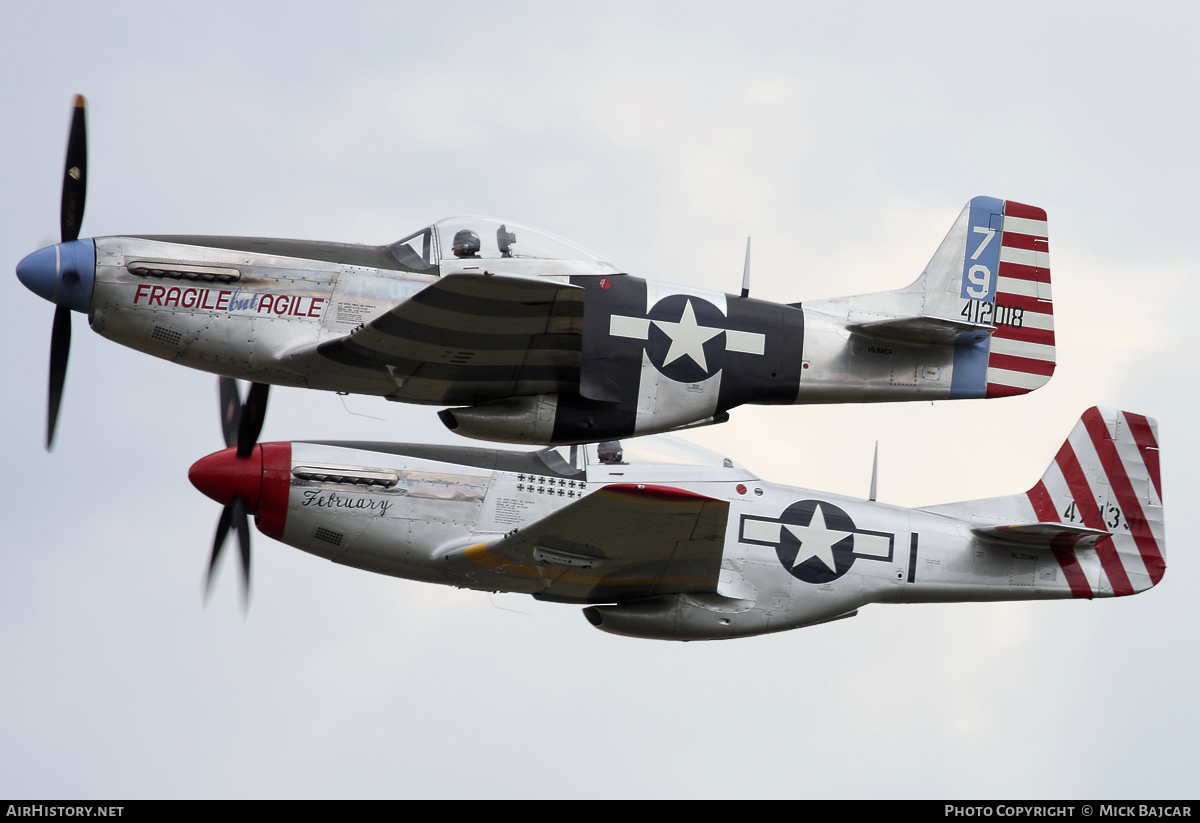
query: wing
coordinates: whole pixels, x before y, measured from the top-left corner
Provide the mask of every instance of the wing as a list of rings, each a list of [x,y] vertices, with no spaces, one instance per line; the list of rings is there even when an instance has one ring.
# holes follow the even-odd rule
[[[516,395],[550,394],[578,389],[584,290],[580,287],[541,278],[506,275],[448,274],[347,337],[325,343],[316,349],[321,356],[349,366],[384,371],[397,386],[396,399],[412,402],[447,404],[474,404]]]
[[[542,599],[566,602],[617,602],[673,593],[716,590],[728,517],[728,503],[674,488],[660,486],[610,485],[590,494],[551,515],[496,542],[477,544],[460,551],[453,560],[460,565],[474,568],[474,576],[484,584],[491,575],[522,579],[531,585],[521,586]]]

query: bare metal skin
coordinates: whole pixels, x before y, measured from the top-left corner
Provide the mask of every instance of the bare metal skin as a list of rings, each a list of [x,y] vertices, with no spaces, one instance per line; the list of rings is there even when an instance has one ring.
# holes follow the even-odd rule
[[[587,620],[604,631],[640,637],[683,640],[733,638],[797,628],[853,615],[867,604],[1089,598],[1130,595],[1153,587],[1165,573],[1165,545],[1155,421],[1129,412],[1093,408],[1086,411],[1039,482],[1029,491],[1010,496],[913,509],[770,483],[733,462],[672,438],[645,438],[607,446],[603,462],[594,447],[521,453],[469,448],[369,443],[267,443],[246,460],[227,450],[198,461],[190,475],[197,487],[226,506],[241,493],[261,532],[317,556],[376,573],[471,589],[525,593],[544,600],[583,605]]]

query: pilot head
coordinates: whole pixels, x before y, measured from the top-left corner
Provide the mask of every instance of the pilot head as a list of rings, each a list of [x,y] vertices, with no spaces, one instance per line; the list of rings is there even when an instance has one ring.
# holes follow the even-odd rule
[[[623,460],[623,452],[619,441],[605,441],[598,444],[598,456],[601,463],[606,464],[620,464]]]
[[[479,236],[474,232],[464,228],[456,233],[453,240],[452,249],[455,256],[459,258],[478,258],[481,245]]]

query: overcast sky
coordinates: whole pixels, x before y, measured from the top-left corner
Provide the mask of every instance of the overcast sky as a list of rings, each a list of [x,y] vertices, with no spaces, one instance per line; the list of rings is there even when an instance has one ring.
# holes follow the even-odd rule
[[[333,3],[79,4],[0,5],[0,269],[7,385],[0,397],[0,795],[49,797],[366,796],[1196,797],[1200,748],[1197,542],[1191,529],[1197,483],[1196,222],[1200,13],[1193,4],[734,3],[720,4]],[[189,464],[220,447],[215,378],[133,352],[92,334],[78,314],[56,451],[42,451],[51,306],[24,289],[10,272],[22,255],[57,239],[58,201],[72,94],[89,97],[90,180],[83,235],[200,232],[385,243],[450,214],[489,214],[545,228],[596,250],[634,275],[736,292],[746,236],[754,236],[753,294],[782,302],[900,287],[915,279],[967,199],[988,194],[1048,210],[1059,366],[1048,386],[1024,398],[950,403],[736,409],[729,423],[690,434],[772,480],[865,496],[874,441],[880,440],[880,499],[910,506],[1020,492],[1033,485],[1084,408],[1109,404],[1158,418],[1162,439],[1169,570],[1159,587],[1133,598],[1089,602],[868,606],[855,619],[760,638],[685,644],[633,640],[596,632],[573,607],[428,586],[342,568],[255,534],[253,604],[243,618],[234,565],[223,566],[207,608],[200,594],[218,507],[186,482]],[[262,439],[363,438],[461,443],[425,408],[276,388]]]

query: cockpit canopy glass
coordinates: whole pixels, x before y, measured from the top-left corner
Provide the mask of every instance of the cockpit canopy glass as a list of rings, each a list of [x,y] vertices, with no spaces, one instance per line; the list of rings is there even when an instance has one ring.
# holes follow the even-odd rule
[[[557,473],[572,476],[582,474],[585,469],[584,447],[573,446],[565,446],[549,447],[534,453],[549,469]]]
[[[479,217],[459,217],[443,220],[435,225],[439,238],[442,259],[515,259],[570,260],[594,263],[604,263],[598,255],[569,241],[539,230],[511,222]]]
[[[413,271],[436,273],[437,260],[433,228],[429,227],[421,231],[404,238],[389,246],[389,250],[393,256],[400,264]]]
[[[459,270],[472,260],[498,261],[509,260],[518,269],[526,268],[520,261],[570,262],[570,272],[618,273],[617,269],[586,248],[546,232],[508,221],[479,217],[456,217],[444,220],[391,244],[388,249],[401,265],[413,271],[436,273],[440,265],[452,264],[449,270]]]
[[[667,435],[653,435],[595,444],[589,444],[585,447],[588,465],[605,464],[624,464],[628,465],[651,464],[660,465],[664,464],[696,466],[718,468],[735,468],[744,470],[744,466],[718,453],[688,441]]]

